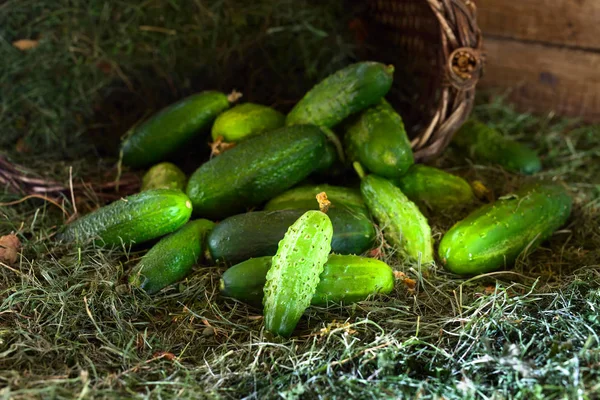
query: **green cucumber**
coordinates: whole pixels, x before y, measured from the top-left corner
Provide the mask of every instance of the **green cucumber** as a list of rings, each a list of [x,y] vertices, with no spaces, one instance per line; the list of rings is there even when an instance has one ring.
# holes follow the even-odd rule
[[[365,61],[352,64],[330,75],[313,87],[293,108],[286,117],[286,125],[309,123],[330,128],[338,124],[350,115],[366,108],[378,102],[391,88],[393,81],[394,66],[370,61]]]
[[[66,225],[57,238],[62,241],[83,243],[91,240],[100,245],[127,245],[143,243],[160,237],[175,231],[189,221],[192,211],[192,205],[190,199],[182,191],[173,189],[153,189],[129,196],[114,202],[88,214]]]
[[[217,91],[205,91],[182,99],[161,110],[137,127],[132,130],[130,135],[121,143],[122,160],[124,164],[136,168],[141,168],[158,163],[164,160],[187,143],[197,134],[208,127],[220,113],[229,108],[232,97]]]
[[[149,294],[153,294],[172,284],[182,280],[188,275],[204,254],[206,234],[214,227],[214,222],[204,219],[192,220],[176,231],[164,237],[148,251],[130,273],[129,280],[131,285],[142,289]]]
[[[243,103],[221,113],[215,120],[211,131],[212,139],[217,140],[220,136],[224,142],[238,142],[249,137],[268,131],[279,128],[285,125],[285,115],[282,113],[270,107],[264,105],[252,103]]]
[[[292,333],[305,310],[309,307],[330,252],[333,233],[333,226],[327,214],[316,210],[308,210],[298,220],[291,225],[280,242],[276,253],[273,257],[271,266],[267,272],[263,300],[265,329],[270,332],[288,338]]]
[[[420,164],[414,164],[405,175],[394,181],[396,184],[409,199],[422,207],[427,207],[437,210],[444,210],[454,208],[460,208],[472,204],[475,200],[475,196],[471,187],[467,181],[460,177],[449,173],[440,169]]]
[[[423,266],[434,262],[433,249],[433,242],[431,229],[427,220],[416,204],[409,200],[403,192],[390,181],[374,174],[365,175],[359,163],[354,163],[355,167],[361,179],[361,192],[367,206],[382,230],[387,241],[398,250],[405,252],[412,259],[421,261]]]
[[[209,252],[214,261],[235,264],[250,258],[264,256],[272,256],[276,253],[279,241],[282,240],[289,227],[311,207],[304,209],[291,209],[271,211],[256,211],[235,215],[222,220],[210,233],[207,240]],[[360,254],[371,248],[376,238],[376,230],[371,220],[359,211],[342,208],[329,208],[328,215],[334,227],[334,232],[331,245],[333,252],[341,254]]]
[[[476,162],[487,164],[497,164],[509,171],[530,175],[540,171],[542,167],[540,159],[535,151],[527,147],[521,143],[504,137],[501,133],[477,120],[471,119],[462,125],[460,129],[455,133],[452,143],[454,147]]]
[[[183,171],[173,163],[167,162],[163,162],[153,166],[147,171],[142,180],[141,191],[164,188],[165,189],[176,189],[184,191],[187,180],[187,177]]]
[[[325,192],[333,207],[342,206],[363,210],[368,215],[368,211],[365,204],[359,189],[327,184],[321,184],[319,185],[304,185],[295,187],[271,199],[265,204],[264,209],[270,211],[275,210],[301,208],[314,209],[318,209],[319,206],[315,196],[321,192]]]
[[[438,249],[440,259],[445,268],[454,273],[468,275],[490,272],[512,264],[526,250],[531,251],[551,236],[553,232],[564,224],[570,216],[573,201],[562,186],[552,183],[541,183],[526,186],[508,196],[502,198],[493,203],[482,206],[457,223],[443,236]]]
[[[375,294],[389,294],[394,288],[394,274],[390,266],[384,262],[375,259],[353,255],[339,255],[331,254],[328,259],[320,276],[316,291],[311,300],[311,305],[324,306],[331,302],[349,304],[362,301]],[[220,280],[220,291],[222,296],[236,299],[257,307],[261,305],[263,300],[263,290],[266,280],[266,276],[271,264],[272,257],[265,256],[244,261],[226,270]]]
[[[414,156],[401,116],[384,100],[350,118],[345,128],[344,144],[349,162],[358,161],[369,171],[383,177],[391,179],[398,178],[404,174],[414,163]]]
[[[326,152],[326,138],[321,129],[313,125],[297,125],[290,127],[285,127],[246,139],[227,151],[203,164],[191,175],[186,189],[193,205],[195,214],[208,219],[219,219],[242,212],[249,208],[257,206],[302,181],[316,169]]]

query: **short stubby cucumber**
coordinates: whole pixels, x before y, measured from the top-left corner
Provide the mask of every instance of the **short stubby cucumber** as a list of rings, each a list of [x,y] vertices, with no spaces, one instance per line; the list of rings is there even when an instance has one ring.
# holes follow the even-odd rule
[[[189,222],[178,230],[164,237],[148,251],[130,273],[129,281],[132,286],[141,288],[149,294],[153,294],[172,284],[180,281],[189,275],[195,265],[200,261],[205,249],[206,235],[214,226],[214,222],[204,219],[198,219]]]
[[[270,211],[275,210],[299,208],[318,209],[319,205],[315,197],[319,193],[325,192],[333,207],[342,206],[363,210],[366,214],[368,212],[359,188],[352,188],[327,184],[311,185],[304,184],[290,189],[271,199],[265,204],[264,209]]]
[[[527,147],[523,144],[505,137],[496,130],[475,119],[470,119],[462,125],[460,129],[455,133],[452,144],[466,155],[475,161],[485,164],[497,164],[509,171],[521,173],[527,175],[533,174],[541,170],[541,160],[535,151]]]
[[[272,256],[276,253],[278,245],[291,225],[311,207],[304,209],[291,209],[268,211],[256,211],[235,215],[220,221],[208,236],[208,248],[213,261],[234,264],[253,257]],[[361,212],[343,208],[329,208],[328,215],[334,228],[331,246],[333,252],[340,254],[361,254],[372,247],[376,238],[376,232],[373,222]]]
[[[446,232],[441,241],[438,250],[440,259],[445,268],[454,273],[464,275],[474,275],[494,271],[510,265],[526,250],[531,251],[548,238],[567,221],[571,213],[572,199],[561,185],[553,183],[541,183],[526,186],[492,203],[482,206],[457,223]]]
[[[422,207],[427,207],[436,211],[445,210],[453,208],[463,208],[473,203],[476,199],[472,189],[468,182],[459,176],[449,173],[440,169],[420,164],[414,164],[408,171],[408,172],[394,182],[410,200],[416,203]]]
[[[384,262],[371,258],[353,255],[339,255],[331,254],[328,259],[320,276],[316,291],[311,300],[311,305],[323,306],[329,303],[336,303],[349,304],[362,301],[376,294],[388,294],[394,289],[394,274],[390,266]],[[223,296],[233,298],[257,307],[263,304],[263,290],[266,280],[266,276],[271,264],[272,257],[266,256],[246,260],[226,270],[220,281],[220,291]]]
[[[192,204],[186,194],[179,190],[173,189],[153,189],[129,196],[111,203],[76,220],[65,226],[63,230],[57,235],[57,239],[62,241],[82,243],[93,241],[99,245],[129,245],[143,243],[160,237],[175,231],[188,222],[192,212]]]
[[[385,178],[393,179],[401,177],[414,163],[414,156],[401,116],[383,99],[377,104],[352,117],[345,126],[344,140],[348,161],[357,161],[369,171]]]
[[[309,123],[330,128],[338,124],[350,115],[366,108],[378,102],[391,88],[393,81],[394,66],[371,61],[365,61],[352,64],[330,75],[314,86],[293,108],[286,117],[286,125]]]
[[[425,266],[434,261],[432,232],[428,222],[415,203],[409,200],[403,192],[390,181],[374,174],[365,175],[359,163],[355,163],[355,167],[361,178],[361,192],[368,208],[382,230],[387,241],[398,250],[406,253],[410,258],[419,261]]]
[[[267,272],[264,293],[263,304],[265,330],[283,337],[288,337],[292,334],[304,312],[309,307],[330,252],[333,233],[332,223],[326,213],[315,210],[308,210],[290,226],[284,237],[280,242],[277,252],[273,257],[271,266]]]
[[[167,162],[162,162],[151,167],[143,177],[140,191],[144,191],[154,189],[176,189],[184,191],[187,180],[187,177],[183,171],[173,163]]]
[[[238,142],[247,138],[261,133],[279,128],[285,125],[285,115],[279,111],[273,108],[264,105],[252,103],[244,103],[235,106],[221,113],[215,120],[211,131],[212,139],[217,140],[220,136],[224,142]]]
[[[143,168],[161,162],[183,146],[196,135],[209,127],[214,120],[220,113],[229,108],[232,97],[218,91],[204,91],[182,99],[161,110],[137,127],[133,128],[131,134],[121,143],[122,160],[125,165],[136,168]]]
[[[326,137],[319,127],[312,125],[297,125],[290,127],[285,127],[246,139],[230,149],[200,166],[189,179],[186,191],[192,202],[195,215],[213,220],[233,215],[259,205],[302,181],[317,168],[326,151]]]

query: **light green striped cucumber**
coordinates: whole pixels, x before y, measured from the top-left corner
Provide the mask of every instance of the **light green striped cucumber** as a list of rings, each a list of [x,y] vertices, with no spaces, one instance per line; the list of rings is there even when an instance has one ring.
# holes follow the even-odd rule
[[[221,113],[216,119],[212,127],[211,133],[213,140],[217,140],[220,136],[224,142],[238,142],[248,137],[279,128],[285,125],[285,115],[282,113],[270,107],[264,105],[252,103],[243,103]]]
[[[324,306],[331,302],[347,304],[362,301],[375,294],[389,294],[394,288],[394,274],[390,266],[384,262],[375,259],[353,255],[339,255],[331,254],[328,259],[320,276],[316,291],[311,300],[311,305]],[[267,256],[250,259],[235,265],[225,271],[220,281],[220,287],[221,295],[239,300],[258,307],[262,304],[267,272],[271,266],[272,257]]]
[[[361,178],[361,192],[368,208],[382,230],[387,241],[397,249],[404,252],[411,258],[421,262],[424,266],[434,261],[433,250],[433,242],[431,229],[427,220],[416,204],[409,200],[403,192],[390,181],[374,174],[365,175],[361,165],[355,162],[354,166]]]
[[[453,208],[460,208],[471,204],[475,201],[475,196],[471,187],[467,181],[460,177],[449,173],[440,169],[420,164],[415,164],[409,169],[407,173],[395,181],[396,184],[409,199],[423,207],[428,207],[434,210],[443,210]]]
[[[315,210],[308,210],[297,221],[292,224],[279,244],[277,254],[273,256],[271,268],[267,272],[263,303],[264,307],[264,319],[266,331],[288,338],[293,332],[304,311],[309,307],[330,252],[333,233],[332,223],[325,213]]]
[[[189,222],[178,230],[164,237],[145,254],[130,274],[129,281],[132,286],[141,288],[149,294],[153,294],[172,284],[184,279],[191,272],[193,267],[199,262],[204,252],[206,235],[211,231],[215,224],[211,221],[204,219],[198,219]]]
[[[294,107],[288,114],[286,118],[286,125],[301,124],[313,124],[330,128],[336,125],[353,113],[360,111],[378,102],[391,88],[393,81],[394,66],[371,61],[365,61],[352,64],[330,75],[314,86]]]
[[[493,203],[484,205],[456,224],[443,236],[438,249],[440,259],[445,268],[457,274],[472,275],[490,272],[512,264],[526,250],[531,251],[551,236],[553,232],[564,224],[570,216],[572,205],[572,199],[561,185],[550,183],[540,183],[526,186],[508,196],[502,198]]]
[[[70,223],[57,235],[57,239],[62,241],[83,243],[92,240],[99,245],[127,245],[143,243],[161,237],[178,229],[190,220],[192,209],[192,203],[186,194],[179,190],[171,189],[153,189],[129,196],[112,203],[88,214]]]
[[[169,162],[163,162],[153,166],[147,171],[142,180],[141,191],[164,188],[165,189],[176,189],[184,191],[186,186],[187,178],[184,172],[174,164]]]

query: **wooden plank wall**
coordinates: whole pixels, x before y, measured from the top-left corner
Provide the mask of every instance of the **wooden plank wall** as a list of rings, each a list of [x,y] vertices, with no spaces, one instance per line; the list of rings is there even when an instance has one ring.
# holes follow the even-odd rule
[[[504,0],[476,0],[478,12],[478,21],[484,36],[484,49],[487,59],[485,74],[478,86],[483,89],[509,90],[511,100],[517,103],[523,111],[542,113],[554,112],[561,115],[581,118],[588,122],[600,122],[600,0],[522,0],[509,2]]]

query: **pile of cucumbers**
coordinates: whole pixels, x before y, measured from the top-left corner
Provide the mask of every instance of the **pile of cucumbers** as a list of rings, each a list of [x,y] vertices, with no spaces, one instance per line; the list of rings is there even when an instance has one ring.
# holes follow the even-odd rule
[[[471,185],[461,177],[415,161],[403,119],[385,98],[392,86],[394,67],[370,60],[348,65],[315,85],[287,114],[265,105],[240,102],[240,94],[206,91],[190,96],[158,112],[129,133],[121,145],[121,160],[126,166],[146,170],[140,192],[103,207],[64,226],[58,234],[59,240],[99,246],[132,246],[150,242],[150,247],[130,273],[130,284],[152,294],[188,276],[196,264],[209,263],[227,266],[220,283],[221,294],[263,308],[265,329],[282,336],[290,336],[307,307],[331,302],[351,303],[394,290],[394,270],[383,261],[366,256],[383,241],[402,261],[411,262],[424,273],[437,264],[455,274],[470,276],[510,267],[521,254],[534,249],[568,221],[573,201],[564,187],[556,183],[536,182],[487,204],[479,204]],[[498,165],[514,173],[533,174],[542,168],[537,153],[472,119],[456,133],[453,145],[473,161]],[[191,139],[209,132],[214,148],[220,149],[188,176],[168,158],[189,144]],[[475,208],[465,219],[456,222],[442,237],[436,250],[427,215],[465,207]],[[340,177],[357,179],[355,184],[336,184]],[[314,176],[327,183],[308,184]]]

